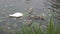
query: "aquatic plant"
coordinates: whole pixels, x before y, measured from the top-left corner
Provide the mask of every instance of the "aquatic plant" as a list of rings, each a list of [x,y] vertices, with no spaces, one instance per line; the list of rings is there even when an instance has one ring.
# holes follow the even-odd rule
[[[55,26],[54,25],[53,18],[51,16],[50,21],[48,25],[46,34],[57,34],[57,30]]]
[[[29,26],[24,26],[19,30],[21,31],[17,30],[16,32],[12,33],[13,31],[9,33],[11,34],[15,34],[13,33],[18,34],[58,34],[58,31],[55,26],[53,20],[53,18],[51,16],[49,23],[48,21],[48,25],[46,31],[44,32],[40,27],[36,26],[32,26],[28,27]],[[0,29],[1,33],[4,34],[4,33],[0,27]]]
[[[22,33],[25,34],[58,34],[56,27],[55,28],[54,23],[52,17],[51,17],[47,28],[46,31],[46,33],[44,33],[40,27],[35,26],[31,27],[33,26],[28,27],[26,26],[21,29]]]

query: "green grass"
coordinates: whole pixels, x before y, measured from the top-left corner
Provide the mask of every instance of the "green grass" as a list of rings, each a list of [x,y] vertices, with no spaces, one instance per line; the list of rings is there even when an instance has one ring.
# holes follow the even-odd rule
[[[41,30],[39,29],[41,28],[35,27],[23,27],[22,30],[23,34],[43,34]]]
[[[53,18],[51,16],[50,21],[51,22],[49,22],[46,34],[57,34],[57,30],[55,26],[54,25]]]
[[[45,33],[44,32],[40,27],[34,26],[27,27],[27,26],[22,27],[20,31],[17,30],[15,33],[16,34],[58,34],[58,32],[55,26],[54,25],[53,18],[51,17],[49,22]],[[0,27],[0,32],[3,34],[3,32],[1,28]],[[14,34],[12,32],[9,34]]]

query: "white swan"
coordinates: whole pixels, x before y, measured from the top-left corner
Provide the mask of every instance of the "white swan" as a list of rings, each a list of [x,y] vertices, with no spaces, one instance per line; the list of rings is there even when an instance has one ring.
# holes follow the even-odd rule
[[[15,18],[19,17],[22,17],[23,15],[23,13],[17,12],[13,14],[8,15],[11,17],[17,17]]]

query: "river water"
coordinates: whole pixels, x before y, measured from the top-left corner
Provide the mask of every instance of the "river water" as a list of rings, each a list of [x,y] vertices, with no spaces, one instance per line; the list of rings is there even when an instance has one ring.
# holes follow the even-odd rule
[[[11,30],[18,29],[22,26],[22,21],[25,19],[20,20],[22,19],[16,19],[8,17],[9,14],[12,14],[16,12],[22,12],[22,13],[27,11],[24,10],[26,10],[31,7],[32,7],[35,13],[39,15],[40,14],[44,13],[46,17],[47,18],[43,21],[39,21],[44,25],[49,21],[49,18],[48,13],[51,12],[47,9],[48,7],[48,6],[47,2],[48,4],[47,0],[27,0],[29,1],[25,0],[0,0],[0,25],[3,29],[7,29]]]

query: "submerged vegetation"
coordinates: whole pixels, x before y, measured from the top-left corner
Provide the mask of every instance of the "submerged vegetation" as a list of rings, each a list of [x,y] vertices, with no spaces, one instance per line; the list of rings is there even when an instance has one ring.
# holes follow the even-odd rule
[[[32,24],[30,27],[26,26],[24,26],[19,30],[12,32],[14,31],[10,31],[10,34],[58,34],[58,31],[54,25],[54,23],[52,17],[51,17],[49,22],[47,26],[45,31],[40,28],[42,27],[38,26],[38,28],[36,25],[32,26]],[[0,26],[0,32],[3,34],[5,33],[3,31]]]

